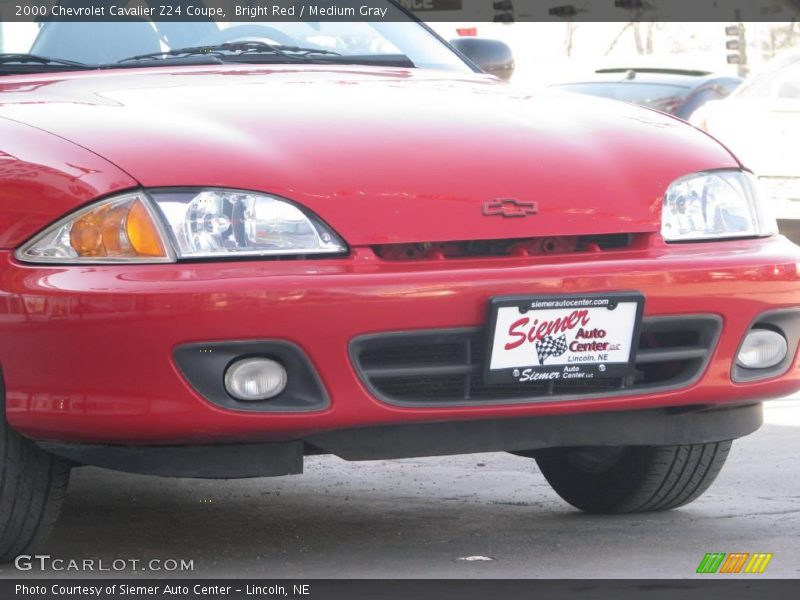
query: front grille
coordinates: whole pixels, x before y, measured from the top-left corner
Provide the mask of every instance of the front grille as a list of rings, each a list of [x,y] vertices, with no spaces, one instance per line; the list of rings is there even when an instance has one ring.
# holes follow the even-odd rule
[[[464,404],[489,404],[539,402],[636,393],[646,391],[677,389],[692,384],[702,375],[714,349],[721,329],[721,318],[711,315],[691,315],[675,317],[652,317],[644,319],[641,327],[635,371],[631,376],[573,380],[501,384],[486,383],[483,379],[483,365],[486,343],[483,329],[470,329],[404,332],[361,336],[351,343],[351,357],[359,376],[375,396],[390,404],[421,406],[442,406]]]
[[[412,261],[483,257],[515,257],[554,255],[620,250],[638,247],[645,244],[648,236],[644,234],[607,234],[605,235],[557,236],[526,238],[418,243],[374,245],[373,249],[377,256],[386,261]]]

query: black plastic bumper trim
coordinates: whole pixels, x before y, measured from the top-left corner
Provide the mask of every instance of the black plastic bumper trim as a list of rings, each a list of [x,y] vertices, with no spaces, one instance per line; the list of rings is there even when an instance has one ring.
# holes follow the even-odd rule
[[[692,444],[730,440],[750,434],[764,423],[761,403],[720,409],[692,408],[656,409],[472,421],[456,421],[384,426],[329,431],[308,437],[305,441],[326,452],[347,460],[368,460],[505,451],[522,451],[558,447],[589,446],[651,446]]]
[[[130,446],[37,442],[43,449],[83,465],[91,465],[130,472],[166,476],[208,478],[238,478],[289,475],[303,472],[303,454],[329,453],[350,461],[402,458],[504,451],[520,452],[557,447],[588,446],[648,446],[694,444],[736,439],[757,430],[763,422],[761,403],[723,408],[687,407],[502,419],[416,423],[335,430],[310,435],[304,439],[287,442],[190,446]]]
[[[76,444],[52,442],[36,442],[41,448],[51,453],[73,461],[80,465],[89,465],[133,473],[171,477],[203,478],[207,479],[279,476],[303,473],[303,442],[295,442],[182,446],[149,446]]]

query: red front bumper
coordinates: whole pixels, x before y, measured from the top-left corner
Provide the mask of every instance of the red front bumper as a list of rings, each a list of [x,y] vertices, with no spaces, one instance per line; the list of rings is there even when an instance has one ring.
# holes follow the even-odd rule
[[[514,417],[704,404],[733,404],[781,396],[800,390],[796,356],[787,374],[764,381],[737,385],[731,381],[732,360],[744,334],[755,318],[766,311],[800,306],[800,248],[779,237],[765,240],[667,246],[655,243],[647,249],[538,259],[522,258],[396,263],[381,261],[365,248],[344,259],[304,261],[258,261],[136,266],[49,267],[21,265],[7,252],[0,253],[0,357],[5,385],[8,421],[20,432],[35,439],[106,443],[211,443],[219,441],[293,440],[320,431],[393,423]],[[719,341],[701,380],[683,389],[643,394],[526,404],[453,407],[399,407],[379,401],[366,390],[351,364],[348,348],[353,337],[379,332],[482,326],[489,297],[499,295],[607,292],[638,290],[646,297],[645,315],[716,314],[724,320]],[[330,397],[330,407],[315,412],[259,413],[225,410],[200,397],[182,376],[173,359],[175,347],[194,342],[261,339],[284,340],[300,346],[313,364]]]

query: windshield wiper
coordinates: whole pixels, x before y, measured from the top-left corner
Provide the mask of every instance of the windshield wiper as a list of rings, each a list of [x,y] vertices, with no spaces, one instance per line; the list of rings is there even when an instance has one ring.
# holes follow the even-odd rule
[[[273,44],[257,41],[243,41],[203,46],[189,47],[134,56],[123,59],[115,64],[104,65],[103,68],[111,68],[115,66],[136,66],[136,63],[155,63],[167,65],[172,61],[191,57],[212,59],[216,58],[222,61],[237,62],[279,62],[302,63],[343,64],[390,67],[414,68],[415,64],[406,56],[402,54],[379,55],[375,54],[359,55],[343,55],[334,51],[316,48]]]
[[[0,53],[0,65],[4,66],[9,65],[27,65],[34,64],[40,66],[48,67],[52,66],[59,67],[64,67],[74,69],[93,69],[97,66],[75,61],[57,58],[48,57],[24,53]]]
[[[221,44],[181,48],[166,51],[137,55],[120,60],[117,64],[139,61],[166,59],[182,56],[216,56],[221,58],[229,56],[267,55],[296,62],[305,62],[311,55],[340,56],[339,53],[329,50],[296,46],[275,45],[258,41],[247,41],[245,42],[230,42]]]

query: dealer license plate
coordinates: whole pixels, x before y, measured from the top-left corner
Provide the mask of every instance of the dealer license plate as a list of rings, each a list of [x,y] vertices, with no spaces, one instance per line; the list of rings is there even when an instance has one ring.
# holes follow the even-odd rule
[[[574,296],[529,296],[497,297],[490,300],[488,320],[488,345],[483,378],[489,383],[529,383],[565,380],[587,380],[598,378],[626,376],[633,370],[645,297],[637,293],[597,294]]]

